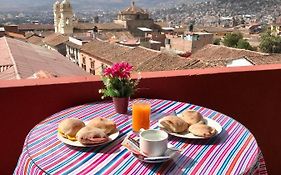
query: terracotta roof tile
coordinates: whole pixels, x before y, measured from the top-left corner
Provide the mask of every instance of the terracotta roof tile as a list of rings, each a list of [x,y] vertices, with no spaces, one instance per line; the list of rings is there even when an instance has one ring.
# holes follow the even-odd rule
[[[11,38],[13,38],[25,41],[26,39],[24,35],[19,33],[9,32],[5,32],[5,35]]]
[[[0,39],[0,47],[6,43],[6,50],[10,50],[9,57],[10,61],[16,64],[12,66],[15,70],[14,75],[10,68],[6,70],[7,72],[2,72],[1,76],[6,78],[6,75],[13,75],[14,79],[18,77],[22,79],[25,79],[31,76],[35,73],[42,70],[50,73],[57,76],[71,76],[78,75],[76,76],[89,75],[76,65],[72,63],[65,57],[55,51],[49,50],[45,48],[28,43],[24,42],[14,39],[4,37]],[[4,58],[0,55],[0,61]]]
[[[16,79],[16,73],[14,67],[13,66],[11,67],[6,70],[2,72],[0,72],[0,80],[11,80]]]
[[[43,45],[43,40],[42,42],[43,38],[35,35],[32,36],[27,39],[27,42],[37,45]]]
[[[116,44],[110,44],[110,43],[97,40],[94,40],[82,46],[81,52],[85,52],[93,56],[97,57],[110,63],[113,63],[113,59],[118,57],[126,52],[131,49],[128,47],[123,46]]]
[[[68,41],[69,39],[69,37],[61,34],[53,33],[55,34],[52,34],[46,37],[42,40],[43,42],[44,43],[50,46],[57,46]]]
[[[193,60],[185,58],[180,57],[176,55],[172,55],[167,53],[162,53],[158,55],[158,56],[148,60],[145,62],[139,67],[138,66],[138,71],[158,71],[173,70],[190,69],[190,67],[198,63],[200,61],[196,60]]]
[[[18,27],[19,30],[54,30],[54,25],[52,24],[20,24]]]
[[[98,30],[121,30],[125,29],[123,25],[114,23],[82,23],[78,22],[80,23],[74,23],[74,29],[83,30],[92,30],[96,25],[98,28]]]
[[[6,37],[2,37],[1,39],[0,37],[0,54],[1,52],[0,57],[1,57],[0,62],[0,66],[12,65],[13,63],[11,59],[10,58],[10,52],[8,48],[7,50],[7,44],[5,38]]]
[[[276,54],[272,55],[259,52],[245,50],[243,49],[239,49],[222,46],[220,46],[209,44],[200,50],[192,54],[191,58],[201,60],[206,66],[206,64],[211,67],[215,67],[216,65],[221,66],[225,66],[228,61],[240,58],[245,57],[251,62],[256,65],[267,64],[272,64],[281,63],[281,54]]]
[[[114,40],[119,41],[131,39],[134,39],[134,37],[130,32],[126,31],[120,31],[116,32],[102,32],[97,35],[98,38],[102,40]]]
[[[123,54],[118,56],[119,57],[112,58],[112,62],[119,62],[124,61],[129,63],[132,64],[135,69],[138,69],[139,65],[140,66],[147,61],[156,57],[161,54],[160,53],[160,52],[149,49],[147,49],[143,47],[137,47],[128,51]]]

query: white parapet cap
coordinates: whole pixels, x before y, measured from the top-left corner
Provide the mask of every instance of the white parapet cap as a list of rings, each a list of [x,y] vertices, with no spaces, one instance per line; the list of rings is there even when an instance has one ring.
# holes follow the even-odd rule
[[[176,29],[172,27],[162,27],[162,30],[165,30],[170,31]]]
[[[230,17],[222,17],[219,19],[224,20],[232,20],[234,18]]]
[[[138,29],[144,32],[152,32],[154,30],[144,27],[138,27]]]
[[[150,40],[149,41],[150,43],[157,44],[161,44],[161,42],[160,41]]]
[[[0,32],[5,32],[5,28],[4,27],[0,27]]]

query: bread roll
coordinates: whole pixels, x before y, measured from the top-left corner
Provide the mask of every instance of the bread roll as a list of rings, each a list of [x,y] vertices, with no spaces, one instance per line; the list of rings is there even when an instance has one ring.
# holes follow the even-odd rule
[[[190,131],[188,132],[190,132],[196,136],[204,137],[207,138],[205,137],[210,137],[216,134],[216,129],[213,128],[204,124],[198,123],[197,124],[191,125],[188,130]]]
[[[92,128],[85,126],[87,127],[82,128],[77,134],[77,140],[81,143],[85,145],[90,145],[102,143],[109,141],[109,139],[107,135],[101,129],[97,128]]]
[[[98,117],[96,118],[95,118],[89,121],[90,122],[86,125],[89,127],[102,129],[107,135],[109,135],[113,133],[117,130],[115,122],[109,119]]]
[[[189,126],[185,121],[180,118],[176,116],[167,116],[163,118],[159,121],[162,126],[167,130],[170,132],[179,133],[186,131],[187,131],[187,130]]]
[[[204,123],[203,118],[203,117],[199,112],[191,110],[186,110],[180,114],[180,118],[182,119],[190,125],[191,125],[201,122],[199,123]]]
[[[59,133],[63,135],[62,136],[70,140],[75,141],[76,141],[76,135],[79,130],[85,126],[84,122],[78,119],[74,118],[67,118],[69,119],[65,119],[59,123],[58,128]]]

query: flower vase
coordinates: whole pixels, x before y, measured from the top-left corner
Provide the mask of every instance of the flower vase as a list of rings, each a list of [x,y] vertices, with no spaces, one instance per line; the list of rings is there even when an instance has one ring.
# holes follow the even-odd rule
[[[116,112],[120,114],[127,114],[128,109],[128,105],[129,99],[128,97],[123,98],[113,97],[113,101],[115,109]]]

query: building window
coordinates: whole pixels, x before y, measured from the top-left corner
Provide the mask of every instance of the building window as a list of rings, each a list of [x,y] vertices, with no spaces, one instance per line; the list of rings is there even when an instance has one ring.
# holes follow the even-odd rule
[[[95,60],[91,61],[91,68],[93,68],[94,70],[95,66],[95,61],[93,61]]]
[[[82,57],[82,67],[86,72],[86,57]]]
[[[95,69],[94,68],[90,68],[90,74],[95,75]]]

